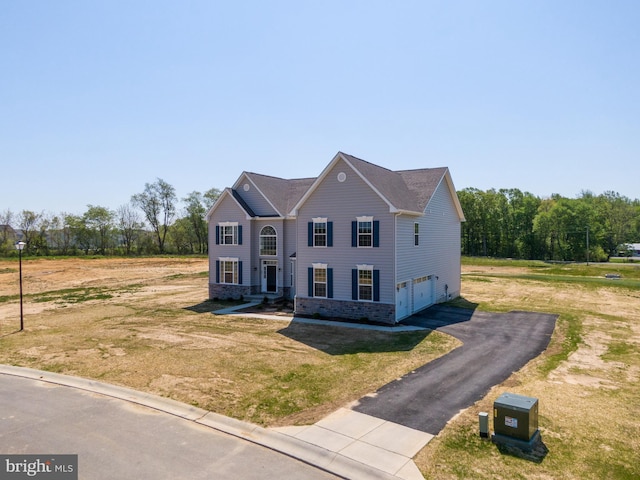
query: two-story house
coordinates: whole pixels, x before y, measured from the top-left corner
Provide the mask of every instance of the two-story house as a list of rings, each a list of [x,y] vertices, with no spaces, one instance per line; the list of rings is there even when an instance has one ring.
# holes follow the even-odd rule
[[[464,218],[448,168],[439,168],[393,171],[339,152],[318,177],[290,180],[243,172],[232,188],[226,188],[208,213],[210,271],[209,298],[233,298],[264,293],[271,293],[295,299],[295,314],[363,320],[392,324],[431,305],[460,296],[460,226]]]

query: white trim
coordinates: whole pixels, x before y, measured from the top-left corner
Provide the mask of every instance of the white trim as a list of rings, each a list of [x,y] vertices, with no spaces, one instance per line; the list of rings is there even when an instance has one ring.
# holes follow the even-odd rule
[[[247,181],[251,183],[256,190],[266,201],[271,207],[277,213],[280,218],[284,217],[282,213],[276,208],[267,196],[263,193],[250,176],[250,172],[244,171],[236,182],[233,187],[234,190],[238,190],[238,188],[241,183],[242,178],[245,177]]]
[[[324,263],[312,263],[313,269],[313,298],[328,298],[328,291],[329,287],[328,282],[328,264]],[[316,282],[316,270],[324,270],[325,276],[325,282]],[[316,296],[316,285],[325,285],[325,296]]]
[[[328,232],[329,229],[328,224],[328,217],[316,217],[312,219],[313,228],[312,235],[312,248],[328,248],[328,239],[329,241]],[[325,228],[324,238],[326,243],[323,245],[316,245],[316,230],[315,228],[316,224],[324,224]],[[321,234],[317,234],[318,236],[323,235]]]
[[[220,263],[219,266],[220,270],[219,273],[220,284],[229,285],[239,285],[240,271],[239,258],[235,257],[219,257],[218,259]],[[229,282],[224,281],[226,272],[223,267],[224,263],[229,263],[234,264],[230,273],[235,281]]]
[[[216,200],[207,213],[205,217],[206,221],[209,222],[216,208],[221,204],[225,196],[230,196],[231,198],[242,212],[245,214],[245,219],[250,220],[252,219],[251,215],[245,209],[238,201],[233,195],[230,188],[225,188],[218,198]]]
[[[260,257],[278,257],[278,232],[275,226],[268,223],[261,227],[258,236],[258,248]],[[275,254],[262,254],[262,238],[271,238],[275,237]],[[268,227],[274,230],[274,235],[263,235],[263,230]]]
[[[446,170],[435,189],[434,188],[433,194],[430,198],[428,203],[425,206],[424,210],[425,214],[428,211],[430,203],[434,198],[437,191],[440,187],[443,181],[447,184],[447,187],[456,211],[458,215],[461,222],[465,222],[466,220],[457,194],[448,167]]]

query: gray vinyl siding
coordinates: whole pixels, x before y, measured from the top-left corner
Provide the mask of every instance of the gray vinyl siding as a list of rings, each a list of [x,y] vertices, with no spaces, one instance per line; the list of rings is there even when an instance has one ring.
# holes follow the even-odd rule
[[[438,277],[436,284],[436,302],[442,302],[448,300],[445,296],[445,285],[447,285],[449,298],[454,298],[460,295],[461,275],[460,256],[461,248],[461,223],[454,206],[451,194],[444,180],[436,190],[425,210],[426,229],[423,235],[421,228],[421,242],[424,241],[428,254],[425,264],[426,274],[435,273]]]
[[[427,217],[423,216],[397,215],[396,224],[397,231],[396,238],[397,260],[396,283],[407,281],[426,275],[435,274],[433,271],[427,271],[429,267],[429,251],[425,237],[428,227]],[[414,246],[414,224],[419,223],[419,246]]]
[[[251,231],[251,221],[246,219],[246,214],[230,196],[226,196],[216,208],[209,221],[209,283],[216,283],[216,261],[221,257],[228,257],[237,258],[243,262],[242,276],[243,284],[249,285],[251,264],[251,248],[252,244]],[[238,225],[242,225],[242,245],[216,245],[216,226],[221,222],[238,222]]]
[[[246,203],[257,216],[262,216],[279,215],[254,185],[247,181],[246,177],[238,183],[239,187],[236,192]],[[246,183],[250,185],[249,191],[245,191],[243,187]]]
[[[283,256],[283,264],[282,266],[284,278],[283,286],[287,287],[291,287],[291,257],[296,251],[296,219],[288,219],[283,222],[284,228],[284,233],[283,237],[284,241]]]
[[[352,283],[351,272],[358,264],[373,265],[375,269],[380,271],[380,303],[395,303],[394,252],[394,215],[389,212],[389,206],[345,163],[339,160],[300,208],[297,218],[297,284],[296,293],[298,297],[306,297],[308,293],[307,284],[307,269],[314,263],[326,263],[333,271],[333,300],[351,300]],[[379,248],[357,248],[351,246],[351,222],[360,216],[373,216],[374,221],[379,221]],[[316,248],[307,246],[307,225],[315,217],[327,217],[328,222],[333,222],[333,247]],[[336,178],[339,172],[346,172],[347,179],[341,183]]]

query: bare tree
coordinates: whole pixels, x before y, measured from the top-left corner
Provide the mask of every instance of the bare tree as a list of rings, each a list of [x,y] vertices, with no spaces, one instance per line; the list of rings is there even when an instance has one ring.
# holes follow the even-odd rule
[[[132,208],[131,204],[126,204],[119,207],[116,212],[116,219],[117,227],[120,233],[122,241],[125,247],[127,256],[131,253],[133,245],[139,235],[140,230],[145,226],[141,221],[137,211]]]
[[[164,253],[166,236],[170,225],[176,213],[176,208],[175,204],[177,199],[174,188],[162,179],[158,178],[156,182],[151,184],[146,183],[144,192],[132,196],[131,203],[142,210],[146,219],[156,234],[159,249],[160,253]]]

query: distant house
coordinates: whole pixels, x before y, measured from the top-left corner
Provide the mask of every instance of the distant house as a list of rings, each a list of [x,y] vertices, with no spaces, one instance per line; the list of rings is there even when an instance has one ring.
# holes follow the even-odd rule
[[[244,171],[233,186],[225,189],[207,214],[209,225],[209,298],[237,298],[250,295],[272,294],[295,299],[295,314],[360,319],[391,324],[431,305],[460,295],[460,229],[464,216],[448,169],[444,167],[394,171],[370,163],[339,151],[318,177],[288,180]]]
[[[619,253],[626,256],[639,257],[640,257],[640,243],[630,243],[626,244],[622,244],[619,248]]]

